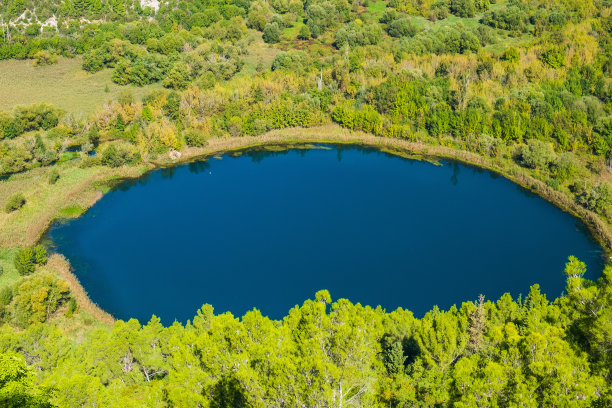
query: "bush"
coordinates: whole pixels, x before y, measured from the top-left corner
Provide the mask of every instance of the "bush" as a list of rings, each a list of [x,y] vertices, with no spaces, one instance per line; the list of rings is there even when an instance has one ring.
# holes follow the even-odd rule
[[[606,182],[602,182],[592,185],[589,182],[579,181],[573,185],[571,189],[576,195],[576,200],[579,204],[588,209],[596,212],[605,216],[607,210],[612,204],[612,186]]]
[[[43,265],[46,264],[48,258],[47,257],[47,250],[45,246],[38,244],[36,245],[35,245],[33,249],[34,259],[35,264],[39,265]]]
[[[519,53],[517,49],[513,47],[509,47],[504,53],[504,60],[508,61],[512,63],[518,62],[519,58]]]
[[[48,51],[42,50],[37,52],[33,55],[33,57],[35,66],[41,66],[50,65],[54,64],[58,62],[58,58],[57,55],[49,53]]]
[[[13,292],[11,287],[10,286],[6,286],[1,289],[0,290],[0,306],[5,306],[9,304],[12,300],[13,296]]]
[[[105,65],[104,56],[101,51],[97,50],[98,49],[93,49],[85,54],[83,57],[83,61],[82,66],[83,70],[93,73],[97,72],[103,69]]]
[[[22,194],[24,193],[17,193],[15,194],[9,198],[5,205],[5,211],[8,213],[15,211],[21,208],[26,204],[26,200],[24,195]]]
[[[311,34],[310,30],[307,25],[302,25],[297,36],[298,39],[303,40],[307,40],[311,38]]]
[[[15,255],[14,262],[15,267],[20,275],[27,275],[33,272],[37,265],[44,265],[47,261],[47,249],[42,245],[38,244],[33,247],[26,247],[19,250]]]
[[[194,147],[202,147],[207,144],[206,137],[205,133],[201,130],[197,129],[190,129],[184,134],[186,145]]]
[[[128,151],[122,148],[118,147],[114,144],[110,144],[102,153],[101,158],[102,165],[103,164],[110,167],[119,167],[126,164],[130,161],[130,155]]]
[[[35,261],[34,251],[31,247],[27,247],[18,251],[14,259],[14,265],[20,275],[26,275],[30,274],[34,271],[36,266]]]
[[[49,184],[53,185],[54,184],[59,180],[60,176],[59,171],[56,169],[52,169],[49,175],[49,179],[48,180]]]
[[[518,160],[519,164],[525,167],[533,169],[543,169],[556,160],[556,155],[551,144],[537,140],[530,140],[527,146],[521,146]]]
[[[263,32],[263,38],[264,42],[269,43],[279,43],[281,34],[280,29],[277,23],[267,23]]]
[[[72,314],[77,310],[77,303],[75,298],[71,298],[68,305],[68,311],[71,315]]]
[[[389,24],[387,31],[390,36],[395,37],[413,37],[417,33],[418,29],[409,19],[405,18],[401,18],[396,20]]]

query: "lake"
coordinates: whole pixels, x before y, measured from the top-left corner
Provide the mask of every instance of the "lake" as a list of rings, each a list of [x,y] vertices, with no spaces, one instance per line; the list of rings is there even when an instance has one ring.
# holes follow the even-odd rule
[[[492,301],[508,291],[513,297],[528,293],[530,285],[538,283],[551,300],[562,293],[565,285],[563,270],[568,256],[573,254],[588,264],[587,278],[597,279],[604,266],[603,251],[580,221],[526,190],[493,173],[446,160],[436,164],[401,158],[374,150],[355,147],[320,146],[315,149],[293,149],[281,152],[248,151],[238,157],[229,156],[153,171],[138,179],[122,182],[79,218],[52,226],[47,237],[58,252],[65,254],[92,300],[117,318],[148,321],[154,313],[166,324],[191,319],[204,303],[212,304],[218,314],[229,310],[237,317],[254,308],[274,319],[283,318],[291,307],[313,297],[320,288],[329,290],[333,300],[340,298],[367,305],[380,305],[388,311],[401,307],[421,316],[435,305],[445,309],[483,294]]]

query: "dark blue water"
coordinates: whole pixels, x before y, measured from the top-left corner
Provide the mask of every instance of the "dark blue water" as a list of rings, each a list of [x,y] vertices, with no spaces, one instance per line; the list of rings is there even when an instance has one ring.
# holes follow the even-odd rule
[[[228,311],[240,316],[255,307],[272,318],[282,318],[291,307],[313,297],[317,290],[328,289],[332,296],[374,306],[381,305],[388,311],[402,306],[421,316],[435,304],[444,309],[467,300],[475,300],[481,293],[493,301],[507,291],[514,296],[528,293],[530,285],[538,282],[551,299],[561,294],[564,288],[563,268],[568,256],[574,254],[589,265],[588,278],[598,278],[603,267],[602,251],[578,220],[493,173],[445,161],[442,166],[395,157],[375,151],[352,148],[326,150],[293,150],[276,154],[257,152],[151,172],[140,180],[126,182],[108,194],[81,218],[51,228],[50,237],[59,251],[67,256],[93,301],[118,318],[148,320],[154,313],[166,323],[189,320],[205,302],[213,305],[217,313]]]

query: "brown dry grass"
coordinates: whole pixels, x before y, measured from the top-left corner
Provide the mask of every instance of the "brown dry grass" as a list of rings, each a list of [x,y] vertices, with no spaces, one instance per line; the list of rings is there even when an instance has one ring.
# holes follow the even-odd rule
[[[140,169],[126,167],[119,169],[112,169],[100,166],[85,168],[74,167],[73,163],[66,163],[58,167],[60,174],[60,178],[56,184],[50,185],[48,179],[51,168],[38,168],[24,173],[12,175],[8,180],[0,182],[0,246],[9,247],[31,245],[38,241],[51,222],[63,209],[71,208],[73,212],[89,208],[101,197],[101,193],[94,188],[95,183],[114,177],[136,176],[141,173]],[[9,213],[4,212],[4,206],[9,197],[18,192],[23,193],[26,199],[26,204],[22,209]]]
[[[98,321],[109,325],[113,324],[115,320],[112,316],[103,310],[96,304],[91,301],[86,292],[75,275],[72,273],[70,265],[66,259],[61,254],[54,254],[49,257],[47,266],[52,269],[56,270],[63,279],[68,282],[72,294],[75,298],[80,309],[88,313]]]

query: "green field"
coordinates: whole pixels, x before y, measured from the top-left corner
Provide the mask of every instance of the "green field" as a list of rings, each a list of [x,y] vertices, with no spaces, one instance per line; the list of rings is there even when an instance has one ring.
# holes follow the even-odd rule
[[[10,60],[0,61],[0,110],[10,111],[16,105],[27,105],[38,102],[46,102],[75,114],[88,115],[92,113],[109,99],[114,99],[124,90],[129,89],[138,100],[152,89],[161,87],[161,83],[144,87],[126,86],[119,86],[113,83],[111,79],[112,69],[106,69],[94,74],[89,74],[81,69],[81,58],[68,59],[60,58],[57,64],[46,66],[34,67],[30,60]],[[104,92],[107,85],[109,92]]]

